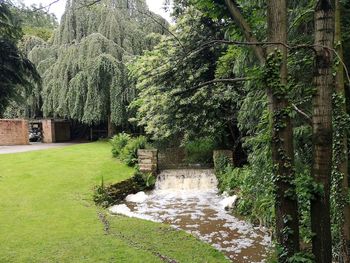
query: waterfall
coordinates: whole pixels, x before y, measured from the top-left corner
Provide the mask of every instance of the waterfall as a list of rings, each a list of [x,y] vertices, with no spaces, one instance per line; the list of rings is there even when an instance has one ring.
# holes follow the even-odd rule
[[[158,175],[156,185],[156,190],[212,190],[216,190],[218,182],[213,170],[211,169],[174,169],[170,170],[164,170]]]

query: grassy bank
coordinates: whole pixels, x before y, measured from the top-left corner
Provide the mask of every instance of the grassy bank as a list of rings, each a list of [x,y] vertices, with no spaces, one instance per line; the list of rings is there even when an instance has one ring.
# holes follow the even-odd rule
[[[174,230],[164,225],[141,220],[122,217],[111,217],[92,203],[92,190],[93,186],[100,183],[102,174],[106,182],[116,182],[132,176],[133,170],[111,158],[109,143],[99,143],[84,144],[55,149],[24,153],[0,155],[0,262],[167,262],[170,258],[180,262],[225,262],[223,255],[204,243],[181,231]]]

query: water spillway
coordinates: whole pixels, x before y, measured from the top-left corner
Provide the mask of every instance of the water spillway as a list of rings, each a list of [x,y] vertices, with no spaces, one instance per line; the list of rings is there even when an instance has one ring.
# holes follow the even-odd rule
[[[182,229],[209,243],[219,250],[223,251],[232,262],[244,263],[259,262],[264,262],[268,255],[271,245],[270,237],[264,228],[254,226],[246,222],[235,217],[225,210],[222,204],[224,197],[217,194],[217,180],[212,169],[175,169],[173,170],[164,170],[158,176],[155,190],[145,194],[147,195],[146,199],[143,193],[139,198],[134,198],[133,202],[127,201],[124,205],[128,211],[127,215],[169,224],[178,229]]]
[[[166,190],[181,191],[185,190],[192,191],[199,191],[216,190],[218,182],[215,175],[213,170],[209,169],[176,169],[172,170],[164,170],[158,175],[155,190]]]

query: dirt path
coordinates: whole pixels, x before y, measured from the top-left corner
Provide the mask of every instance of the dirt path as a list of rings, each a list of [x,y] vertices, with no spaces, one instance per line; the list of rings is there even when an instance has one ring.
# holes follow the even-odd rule
[[[4,146],[0,146],[0,154],[5,154],[16,153],[33,151],[40,150],[55,148],[63,147],[78,144],[75,142],[70,142],[68,143],[32,143],[28,145],[24,145]]]

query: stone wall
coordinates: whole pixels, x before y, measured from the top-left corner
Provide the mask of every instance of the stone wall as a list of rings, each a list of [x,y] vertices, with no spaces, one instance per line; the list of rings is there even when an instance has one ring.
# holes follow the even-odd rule
[[[137,153],[138,155],[138,163],[140,171],[144,173],[151,173],[155,175],[157,174],[158,170],[158,150],[154,149],[139,149]]]
[[[19,119],[0,119],[0,145],[24,145],[29,144],[29,139],[28,122],[27,120]]]
[[[186,168],[187,164],[186,163],[186,153],[184,149],[179,147],[177,148],[168,148],[160,150],[158,156],[158,166],[160,170],[169,169],[173,169]]]

